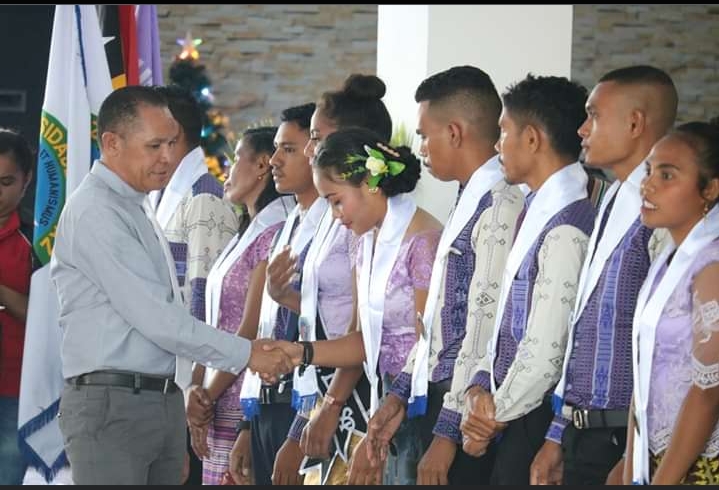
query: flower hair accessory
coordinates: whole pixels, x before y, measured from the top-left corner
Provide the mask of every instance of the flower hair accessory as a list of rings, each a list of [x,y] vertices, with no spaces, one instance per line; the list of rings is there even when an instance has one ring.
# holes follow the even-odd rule
[[[405,168],[405,164],[394,160],[388,160],[382,152],[372,148],[368,145],[364,145],[366,155],[353,154],[347,156],[346,163],[351,166],[356,162],[363,161],[364,165],[359,166],[347,172],[342,173],[341,177],[346,180],[355,174],[369,172],[368,183],[369,190],[376,193],[378,184],[384,177],[387,174],[394,176],[399,175]],[[399,153],[393,149],[378,142],[377,146],[388,154],[396,158],[400,157]]]

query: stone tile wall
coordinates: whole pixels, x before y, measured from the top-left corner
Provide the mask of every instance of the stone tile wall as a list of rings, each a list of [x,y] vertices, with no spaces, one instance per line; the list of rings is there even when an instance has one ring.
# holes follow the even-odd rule
[[[719,115],[719,5],[574,5],[572,64],[572,77],[590,89],[604,73],[613,69],[632,64],[650,64],[666,70],[673,78],[679,93],[678,121],[705,120]]]
[[[184,37],[187,30],[204,40],[199,51],[213,85],[217,107],[230,117],[230,127],[236,131],[264,120],[277,120],[280,111],[286,107],[314,100],[326,89],[337,88],[351,72],[372,73],[376,71],[377,5],[158,5],[162,49],[166,70],[180,49],[175,39]],[[674,79],[680,94],[679,120],[706,119],[719,114],[719,5],[576,5],[574,9],[572,77],[590,89],[604,72],[629,64],[650,63],[667,70]]]
[[[206,66],[217,108],[230,118],[230,128],[239,133],[248,126],[270,119],[277,124],[281,109],[316,100],[324,90],[338,88],[346,77],[353,72],[376,73],[377,29],[377,5],[257,5],[201,5],[158,5],[158,18],[161,37],[161,48],[166,75],[173,58],[182,51],[176,40],[184,37],[187,30],[204,41],[198,48],[201,62]]]

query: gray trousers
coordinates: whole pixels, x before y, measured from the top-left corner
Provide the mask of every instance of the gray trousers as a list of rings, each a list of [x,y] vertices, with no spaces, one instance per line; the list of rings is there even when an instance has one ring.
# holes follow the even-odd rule
[[[75,484],[152,484],[180,484],[185,454],[186,425],[183,395],[181,391],[170,394],[164,394],[158,391],[141,391],[135,395],[131,388],[108,386],[81,386],[75,387],[66,385],[61,398],[58,417],[66,451]]]

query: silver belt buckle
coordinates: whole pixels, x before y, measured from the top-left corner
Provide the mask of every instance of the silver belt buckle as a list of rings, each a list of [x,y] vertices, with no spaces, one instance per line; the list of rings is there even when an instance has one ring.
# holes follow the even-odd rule
[[[168,378],[164,378],[164,383],[162,391],[163,394],[167,394],[171,385],[169,384],[173,381],[172,380]]]
[[[573,424],[576,429],[581,429],[588,428],[588,410],[575,408],[572,414],[572,418]]]

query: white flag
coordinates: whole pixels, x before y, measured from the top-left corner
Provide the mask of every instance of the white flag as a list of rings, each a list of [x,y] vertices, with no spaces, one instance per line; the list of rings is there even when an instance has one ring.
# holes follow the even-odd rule
[[[100,155],[95,138],[97,113],[102,102],[113,89],[96,11],[94,5],[56,5],[39,140],[33,247],[43,266],[32,275],[26,330],[19,405],[19,445],[30,466],[35,467],[48,481],[67,464],[56,416],[63,383],[60,358],[62,334],[59,327],[57,294],[50,280],[49,263],[53,248],[56,227],[66,199],[89,171],[92,161]]]

